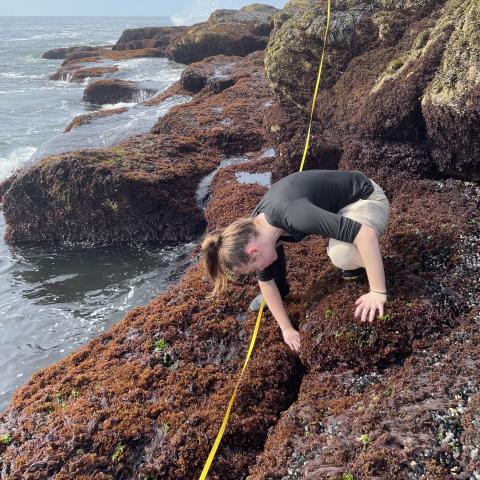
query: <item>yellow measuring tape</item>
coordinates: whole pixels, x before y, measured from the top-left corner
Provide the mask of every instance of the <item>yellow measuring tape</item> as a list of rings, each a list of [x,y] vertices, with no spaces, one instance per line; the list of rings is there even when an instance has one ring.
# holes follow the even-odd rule
[[[233,403],[242,377],[250,358],[256,339],[265,303],[265,299],[262,299],[247,355],[236,385],[230,400],[219,431],[200,476],[198,480],[205,480],[225,430]],[[313,98],[308,130],[305,146],[299,171],[303,170],[304,163],[308,150],[314,111],[323,65],[324,56],[328,31],[330,20],[330,4],[331,0],[328,0],[327,11],[327,21],[323,39],[323,45],[321,59]]]

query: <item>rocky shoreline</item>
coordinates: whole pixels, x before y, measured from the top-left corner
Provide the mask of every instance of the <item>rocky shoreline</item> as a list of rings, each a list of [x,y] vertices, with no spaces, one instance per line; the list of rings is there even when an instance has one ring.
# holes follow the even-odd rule
[[[382,186],[392,204],[391,220],[381,241],[389,298],[384,319],[366,327],[353,320],[353,301],[366,291],[366,283],[345,284],[325,253],[327,240],[312,236],[286,249],[292,294],[285,306],[300,334],[303,342],[299,357],[288,350],[270,313],[265,314],[253,356],[238,392],[227,429],[210,472],[211,479],[405,479],[480,479],[480,280],[480,138],[478,130],[479,67],[480,8],[474,0],[421,0],[382,2],[337,0],[332,3],[332,20],[326,59],[306,168],[360,169]],[[80,49],[48,54],[65,55],[71,73],[119,54],[165,56],[187,64],[179,82],[143,104],[157,103],[175,95],[191,95],[191,101],[174,107],[148,132],[109,148],[72,152],[43,159],[0,185],[9,243],[46,242],[64,245],[166,244],[197,239],[204,231],[220,227],[250,212],[267,189],[263,184],[240,181],[245,173],[271,175],[272,182],[299,168],[326,16],[325,2],[290,0],[282,10],[256,4],[237,11],[216,11],[208,21],[187,28],[127,30],[110,53]],[[218,430],[244,358],[256,316],[246,309],[258,288],[253,277],[232,276],[224,297],[213,301],[207,298],[211,288],[198,261],[172,286],[146,306],[133,309],[116,326],[56,364],[40,371],[16,391],[9,407],[0,416],[0,479],[197,479]],[[194,196],[200,181],[227,157],[245,155],[245,160],[216,171],[204,211]]]

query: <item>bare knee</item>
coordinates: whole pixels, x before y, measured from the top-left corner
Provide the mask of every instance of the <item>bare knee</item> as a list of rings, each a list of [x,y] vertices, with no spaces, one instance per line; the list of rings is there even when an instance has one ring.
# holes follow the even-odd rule
[[[327,254],[333,263],[336,267],[344,270],[348,270],[355,269],[364,265],[357,248],[354,244],[344,242],[340,242],[327,248]]]

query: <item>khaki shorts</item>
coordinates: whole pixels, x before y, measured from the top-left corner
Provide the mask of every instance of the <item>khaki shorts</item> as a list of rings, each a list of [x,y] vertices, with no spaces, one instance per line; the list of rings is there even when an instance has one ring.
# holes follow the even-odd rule
[[[383,190],[374,181],[370,179],[374,187],[372,194],[366,199],[361,199],[346,206],[337,212],[339,214],[361,223],[369,226],[376,230],[378,237],[383,234],[387,225],[390,213],[390,204]],[[333,264],[339,268],[346,270],[352,270],[365,265],[355,244],[341,241],[330,238],[327,250],[327,254],[331,259]]]

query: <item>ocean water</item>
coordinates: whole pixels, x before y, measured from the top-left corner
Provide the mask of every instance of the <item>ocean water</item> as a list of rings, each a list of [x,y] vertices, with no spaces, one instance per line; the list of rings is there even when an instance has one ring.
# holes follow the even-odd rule
[[[88,112],[92,109],[81,100],[87,81],[82,84],[48,80],[49,75],[57,70],[63,60],[49,60],[40,58],[42,53],[53,48],[81,45],[110,45],[115,43],[124,29],[137,27],[171,25],[169,17],[128,18],[108,17],[0,17],[0,180],[7,177],[13,170],[31,157],[44,142],[61,133],[76,115]],[[119,62],[120,71],[110,77],[144,82],[149,87],[157,88],[161,91],[179,78],[183,66],[162,58],[149,59],[143,58]]]
[[[170,284],[178,279],[191,262],[195,242],[164,248],[69,249],[9,246],[4,243],[5,224],[4,217],[0,215],[0,411],[6,407],[15,389],[29,379],[35,371],[56,361],[116,323],[133,307],[147,304]],[[77,128],[68,134],[62,132],[76,115],[91,111],[92,107],[81,102],[85,84],[48,80],[48,74],[55,72],[63,60],[40,59],[41,53],[53,48],[77,45],[99,45],[114,44],[125,28],[170,25],[170,18],[72,17],[0,17],[0,180],[6,178],[15,170],[51,153],[113,144],[128,136],[146,131],[174,104],[188,101],[190,97],[177,97],[150,109],[131,103],[126,114],[111,116]],[[184,66],[162,58],[126,60],[118,63],[120,71],[111,76],[137,81],[160,92],[179,78]],[[106,105],[102,108],[113,108],[120,105]]]

